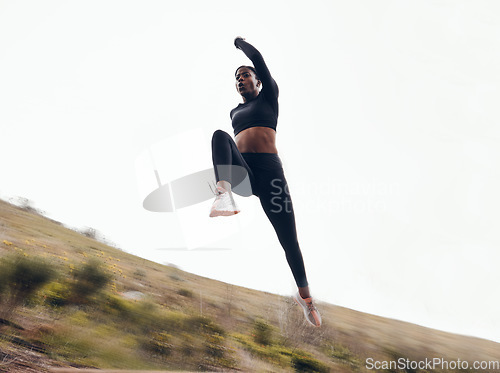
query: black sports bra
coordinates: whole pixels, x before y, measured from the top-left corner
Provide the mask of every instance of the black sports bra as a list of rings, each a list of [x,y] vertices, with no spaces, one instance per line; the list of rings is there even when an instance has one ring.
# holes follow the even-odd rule
[[[278,108],[278,98],[279,90],[266,65],[262,56],[258,50],[244,40],[239,38],[235,40],[235,45],[245,53],[245,54],[253,63],[263,87],[257,97],[244,103],[240,104],[235,108],[231,110],[230,115],[235,136],[240,132],[248,128],[255,127],[268,127],[276,130],[279,109]]]

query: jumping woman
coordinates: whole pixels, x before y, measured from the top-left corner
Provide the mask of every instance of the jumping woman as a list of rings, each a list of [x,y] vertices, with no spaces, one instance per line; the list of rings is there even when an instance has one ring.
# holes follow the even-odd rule
[[[278,87],[271,75],[260,52],[241,37],[234,39],[234,45],[250,59],[254,66],[241,66],[235,71],[236,89],[244,101],[230,112],[235,137],[235,141],[224,131],[218,130],[214,132],[212,140],[212,154],[215,174],[217,182],[216,189],[216,198],[211,208],[210,217],[235,215],[240,212],[233,198],[233,190],[238,195],[237,186],[245,179],[236,171],[243,169],[250,182],[251,194],[256,195],[275,230],[286,255],[287,260],[298,288],[298,293],[294,295],[294,299],[303,309],[307,321],[318,328],[321,324],[321,317],[312,300],[309,290],[302,254],[298,243],[293,208],[282,166],[276,146],[276,130],[278,115]]]

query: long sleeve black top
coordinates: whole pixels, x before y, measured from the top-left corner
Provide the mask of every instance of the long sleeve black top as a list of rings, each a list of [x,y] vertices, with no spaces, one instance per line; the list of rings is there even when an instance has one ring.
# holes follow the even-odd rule
[[[247,128],[254,127],[268,127],[276,130],[279,110],[278,107],[278,98],[279,92],[278,87],[275,81],[272,77],[266,64],[260,52],[250,44],[238,37],[235,41],[235,46],[242,50],[245,54],[253,63],[259,79],[262,83],[262,88],[258,96],[253,99],[239,105],[235,108],[231,110],[230,115],[235,135]]]

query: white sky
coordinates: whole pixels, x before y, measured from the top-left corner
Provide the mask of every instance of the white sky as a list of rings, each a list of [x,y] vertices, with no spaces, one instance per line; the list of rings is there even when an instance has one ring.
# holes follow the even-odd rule
[[[231,43],[240,34],[261,51],[280,88],[280,117],[278,125],[278,146],[294,201],[299,237],[313,294],[322,301],[436,328],[500,341],[499,253],[500,165],[499,87],[500,79],[500,3],[493,1],[255,1],[251,2],[228,1],[0,1],[0,196],[25,196],[56,219],[73,226],[93,226],[125,250],[160,262],[174,263],[185,270],[235,284],[282,294],[291,294],[293,282],[283,252],[255,197],[237,200],[244,212],[233,220],[208,220],[210,201],[175,213],[151,213],[141,208],[148,191],[142,175],[153,173],[136,163],[150,148],[194,134],[193,141],[177,141],[173,155],[153,159],[164,183],[175,178],[172,163],[190,157],[185,173],[210,167],[210,136],[218,128],[231,132],[229,111],[240,102],[232,81],[235,67],[250,62]],[[202,238],[204,248],[222,248],[227,250],[174,251],[157,249],[191,247],[194,238]]]

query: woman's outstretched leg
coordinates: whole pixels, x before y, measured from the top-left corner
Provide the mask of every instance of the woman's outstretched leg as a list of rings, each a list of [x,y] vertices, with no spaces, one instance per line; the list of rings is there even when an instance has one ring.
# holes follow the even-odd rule
[[[260,200],[261,204],[267,216],[274,228],[279,241],[284,249],[287,261],[290,267],[296,283],[299,288],[307,289],[308,285],[304,263],[298,241],[293,207],[286,180],[281,169],[268,174],[259,182]]]
[[[298,292],[294,297],[295,301],[302,306],[306,319],[313,325],[319,327],[321,324],[321,317],[317,309],[313,304],[309,289],[303,258],[298,242],[296,228],[294,212],[291,198],[288,190],[288,186],[282,169],[267,174],[266,178],[259,183],[260,201],[264,210],[275,230],[279,240],[285,252],[286,258],[291,270],[298,288]]]

